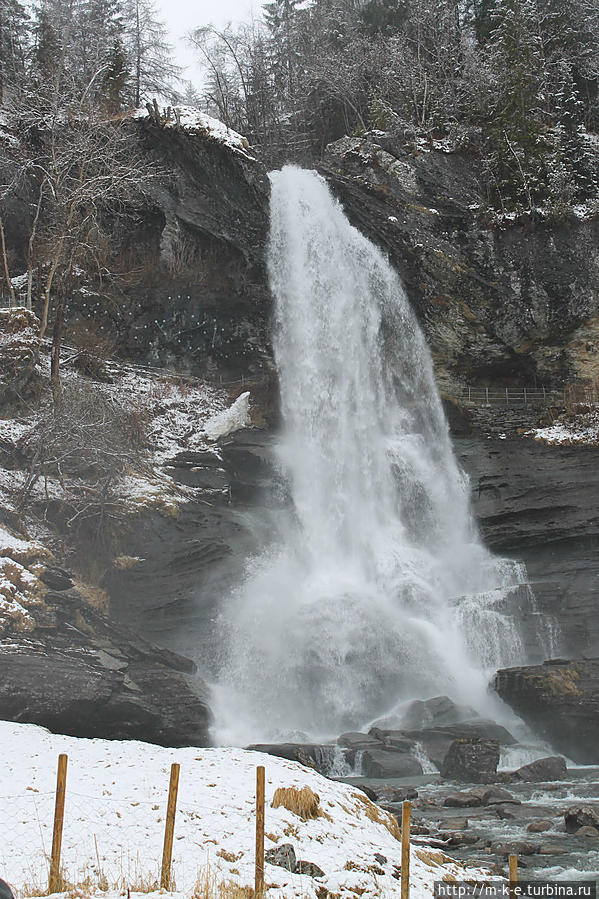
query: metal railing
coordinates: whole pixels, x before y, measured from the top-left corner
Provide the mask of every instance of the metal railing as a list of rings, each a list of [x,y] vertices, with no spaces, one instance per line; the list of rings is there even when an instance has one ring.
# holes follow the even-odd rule
[[[450,394],[463,404],[468,405],[517,408],[538,407],[544,407],[565,404],[565,390],[558,388],[534,387],[506,387],[456,386],[451,389]]]

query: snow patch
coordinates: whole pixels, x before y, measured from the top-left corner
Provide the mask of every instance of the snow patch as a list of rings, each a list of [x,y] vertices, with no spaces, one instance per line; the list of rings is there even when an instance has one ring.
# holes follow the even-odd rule
[[[252,161],[256,159],[252,154],[250,144],[246,138],[228,127],[222,122],[207,115],[192,107],[186,106],[176,106],[165,123],[165,127],[172,128],[180,128],[188,132],[201,134],[228,147],[237,153]],[[151,118],[146,108],[139,108],[133,114],[135,118]]]

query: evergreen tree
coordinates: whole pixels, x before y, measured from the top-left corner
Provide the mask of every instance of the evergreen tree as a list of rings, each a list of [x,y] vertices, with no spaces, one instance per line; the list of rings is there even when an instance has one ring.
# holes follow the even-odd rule
[[[177,97],[176,84],[180,77],[181,68],[174,64],[172,48],[168,41],[168,34],[166,26],[159,18],[153,0],[128,0],[125,13],[128,47],[132,63],[132,104],[138,108],[144,100],[149,100],[156,96],[171,100]]]
[[[0,104],[5,101],[7,95],[15,92],[23,83],[25,72],[25,61],[29,48],[29,18],[22,4],[17,0],[0,0]]]
[[[555,128],[555,140],[550,169],[550,190],[552,202],[559,206],[567,207],[576,202],[584,202],[597,197],[597,170],[596,161],[590,149],[583,123],[584,113],[584,106],[578,95],[571,72],[567,66],[563,66],[557,100],[559,115],[558,122]]]
[[[491,194],[504,205],[522,205],[530,209],[543,199],[546,183],[543,102],[544,73],[541,42],[538,34],[536,12],[533,0],[496,0],[492,11],[493,33],[489,46],[490,60],[495,76],[496,94],[490,109],[491,116],[485,124],[489,139],[489,160],[492,177]]]

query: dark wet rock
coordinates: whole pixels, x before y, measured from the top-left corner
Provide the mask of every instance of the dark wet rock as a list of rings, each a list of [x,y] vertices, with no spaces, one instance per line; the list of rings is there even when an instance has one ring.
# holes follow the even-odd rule
[[[465,830],[469,827],[469,822],[468,818],[447,818],[440,822],[440,826],[443,830],[458,831]]]
[[[374,857],[378,864],[383,865],[387,863],[388,861],[387,857],[386,857],[380,853],[374,853]]]
[[[482,719],[474,719],[450,725],[443,725],[417,730],[393,730],[377,727],[370,728],[369,734],[382,741],[385,745],[394,747],[403,751],[410,751],[416,743],[420,743],[431,762],[440,769],[452,743],[458,739],[466,739],[474,737],[496,740],[502,745],[509,746],[516,742],[513,736],[503,727],[490,720]]]
[[[53,590],[60,591],[67,590],[73,587],[72,573],[60,567],[47,567],[40,573],[39,577],[42,582]]]
[[[571,833],[576,833],[583,827],[595,827],[599,828],[599,811],[592,806],[584,805],[578,805],[569,807],[564,814],[564,820],[566,832]]]
[[[444,807],[457,808],[471,808],[483,806],[482,796],[480,791],[462,791],[446,797],[443,803]]]
[[[592,839],[596,839],[599,838],[599,831],[598,827],[588,826],[584,826],[577,830],[576,835],[580,837],[584,837]]]
[[[508,808],[502,805],[494,807],[494,812],[500,820],[513,820],[517,817],[515,813],[512,808]]]
[[[557,844],[545,844],[540,847],[539,851],[539,855],[544,856],[554,857],[564,855],[567,851],[563,845]]]
[[[405,730],[420,730],[431,726],[448,725],[476,718],[476,711],[467,706],[457,704],[447,696],[439,696],[424,701],[416,700],[409,704],[403,711],[401,715],[401,720],[397,722],[398,729]],[[374,727],[382,729],[390,729],[394,720],[393,715],[374,723]]]
[[[527,831],[531,833],[541,833],[553,829],[555,825],[550,819],[538,819],[531,822],[527,827]]]
[[[441,775],[444,779],[471,782],[488,782],[495,775],[500,755],[498,741],[475,737],[455,740],[451,745],[441,767]]]
[[[496,691],[539,735],[550,741],[556,749],[582,764],[591,764],[599,762],[599,660],[580,660],[580,661],[505,669],[498,671],[492,683]]]
[[[536,760],[520,768],[513,773],[514,778],[521,781],[530,782],[557,781],[565,779],[567,775],[567,770],[565,760],[561,757],[548,757],[542,759]]]
[[[76,590],[48,592],[38,610],[33,628],[24,632],[14,631],[0,655],[0,718],[44,726],[52,731],[74,736],[145,740],[168,746],[210,745],[209,728],[211,721],[207,688],[200,678],[188,676],[185,672],[196,669],[192,662],[145,642],[131,631],[117,626],[83,600]]]
[[[2,879],[0,879],[0,899],[14,899],[12,891],[7,883]]]
[[[294,848],[292,844],[283,844],[272,849],[267,850],[264,855],[265,861],[270,864],[282,867],[292,873],[296,872],[296,856]]]
[[[248,750],[252,750],[268,754],[276,757],[298,762],[308,767],[318,769],[318,762],[330,747],[321,744],[305,743],[291,743],[271,744],[252,744],[246,747]]]
[[[377,801],[391,803],[400,803],[407,800],[412,801],[418,798],[418,790],[408,787],[402,788],[384,784],[373,789]]]
[[[492,851],[504,857],[514,854],[520,856],[529,856],[538,853],[540,848],[540,844],[526,841],[518,841],[500,842],[492,843],[491,846]]]
[[[369,734],[358,732],[348,732],[339,736],[337,740],[338,745],[358,751],[370,748],[374,749],[381,748],[381,740],[374,736]]]
[[[476,844],[479,840],[479,835],[472,833],[458,832],[450,833],[447,840],[447,844],[448,848],[458,848],[458,847]]]
[[[506,790],[495,786],[483,792],[482,799],[482,804],[487,806],[491,805],[510,804],[521,804],[521,800],[515,797]]]
[[[295,869],[295,873],[309,876],[315,878],[317,878],[325,876],[325,872],[313,862],[302,860],[298,860]]]
[[[413,756],[406,752],[381,749],[366,749],[362,756],[362,769],[365,776],[378,778],[418,776],[422,774],[422,766]]]

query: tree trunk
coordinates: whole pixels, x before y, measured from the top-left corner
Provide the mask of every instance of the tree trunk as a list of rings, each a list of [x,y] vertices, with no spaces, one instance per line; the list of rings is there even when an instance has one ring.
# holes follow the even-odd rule
[[[66,300],[63,294],[60,298],[57,307],[53,331],[53,338],[51,362],[51,383],[54,405],[55,416],[60,413],[62,406],[62,394],[60,380],[60,358],[64,328],[64,319]]]

